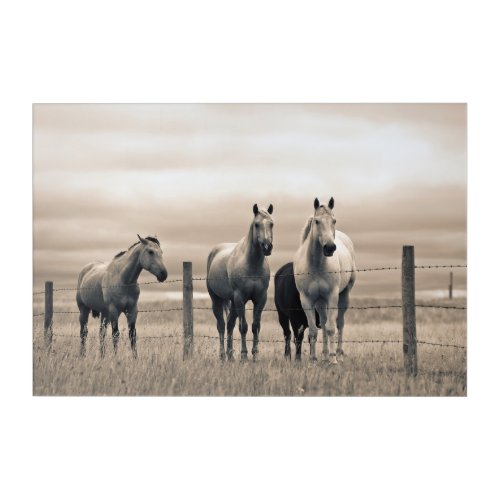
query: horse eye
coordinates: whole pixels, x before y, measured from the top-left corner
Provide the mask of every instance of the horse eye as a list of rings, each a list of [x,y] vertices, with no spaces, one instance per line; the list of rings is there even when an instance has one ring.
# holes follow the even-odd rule
[[[148,252],[151,256],[152,255],[154,254],[153,250],[148,250]]]
[[[314,223],[319,224],[319,221],[317,220],[314,221],[316,222]]]
[[[333,219],[333,223],[336,224],[337,220],[336,222],[336,219]]]
[[[259,228],[259,224],[257,223],[255,223],[255,227],[258,228]]]

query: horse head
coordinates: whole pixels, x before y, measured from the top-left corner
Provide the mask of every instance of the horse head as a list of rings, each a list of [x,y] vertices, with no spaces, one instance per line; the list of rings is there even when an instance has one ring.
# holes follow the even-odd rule
[[[259,209],[257,204],[254,204],[253,209],[254,216],[253,227],[253,241],[260,246],[264,255],[267,256],[271,255],[273,247],[273,227],[274,223],[271,215],[273,212],[273,206],[271,203],[267,210]]]
[[[333,216],[332,210],[334,206],[334,199],[331,197],[327,206],[320,204],[317,198],[314,201],[314,207],[315,211],[312,223],[313,238],[317,238],[319,243],[322,247],[324,256],[328,257],[332,256],[336,249],[335,238],[335,228],[336,220]]]
[[[155,276],[160,282],[164,282],[167,278],[168,273],[162,258],[163,253],[158,240],[152,237],[142,238],[139,234],[138,236],[142,247],[140,255],[140,263],[143,268]]]

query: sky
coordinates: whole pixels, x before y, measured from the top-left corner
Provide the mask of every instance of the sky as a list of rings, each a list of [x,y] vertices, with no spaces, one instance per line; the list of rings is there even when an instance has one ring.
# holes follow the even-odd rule
[[[325,203],[334,196],[337,228],[348,234],[354,243],[358,268],[400,264],[402,244],[414,244],[417,264],[466,264],[467,134],[466,106],[462,104],[301,104],[147,105],[129,104],[91,105],[35,104],[33,114],[34,283],[37,288],[47,279],[63,285],[74,284],[83,265],[94,260],[108,260],[137,240],[136,234],[158,236],[170,277],[180,276],[183,260],[192,260],[194,275],[206,274],[206,259],[212,247],[220,242],[237,241],[248,232],[254,202],[265,208],[274,203],[274,250],[269,262],[273,271],[294,258],[303,224],[312,213],[315,196]],[[399,273],[363,273],[355,287],[361,295],[399,293]],[[417,289],[443,289],[447,287],[448,270],[417,274]],[[456,271],[455,285],[465,289],[465,272]],[[142,280],[152,279],[144,274]]]

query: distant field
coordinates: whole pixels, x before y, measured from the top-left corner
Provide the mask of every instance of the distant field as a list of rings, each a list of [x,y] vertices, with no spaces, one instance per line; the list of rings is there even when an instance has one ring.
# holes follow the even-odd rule
[[[240,336],[236,327],[234,335],[235,360],[232,364],[218,361],[218,338],[201,338],[201,336],[217,337],[214,319],[210,310],[195,310],[195,354],[192,360],[182,362],[182,312],[142,313],[137,320],[139,359],[132,359],[124,317],[120,323],[121,338],[117,357],[112,353],[110,328],[108,329],[106,358],[101,359],[98,350],[98,320],[90,320],[87,357],[79,358],[79,327],[77,314],[54,314],[54,349],[48,354],[43,347],[43,316],[34,317],[33,360],[33,394],[38,395],[70,395],[275,396],[394,396],[398,395],[449,396],[466,396],[467,379],[466,350],[418,344],[419,375],[408,379],[403,370],[402,343],[348,343],[353,340],[402,340],[401,309],[348,310],[344,334],[346,355],[342,364],[334,365],[320,361],[315,363],[308,362],[308,344],[303,344],[303,362],[288,362],[283,359],[284,341],[275,311],[263,313],[259,362],[239,362]],[[419,340],[440,343],[466,345],[466,310],[417,309],[417,336]],[[54,311],[76,311],[74,300],[71,295],[55,296]],[[162,309],[182,306],[181,302],[140,302],[140,309]],[[443,299],[420,301],[427,304],[465,306],[466,300],[461,298],[450,301]],[[354,306],[398,302],[360,299],[351,301]],[[35,296],[34,313],[43,311],[43,296]],[[195,300],[195,306],[210,306],[207,300]],[[247,338],[247,346],[251,349],[251,333]],[[275,307],[271,297],[266,307]]]

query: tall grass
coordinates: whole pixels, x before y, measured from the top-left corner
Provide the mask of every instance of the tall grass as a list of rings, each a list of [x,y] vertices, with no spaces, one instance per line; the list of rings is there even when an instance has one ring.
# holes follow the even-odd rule
[[[231,363],[218,361],[219,344],[213,316],[210,310],[195,310],[195,347],[193,360],[182,361],[182,312],[143,313],[138,320],[138,359],[134,360],[131,355],[125,321],[120,322],[121,336],[118,355],[112,353],[110,330],[107,336],[107,352],[104,359],[100,358],[98,340],[98,320],[90,320],[87,357],[79,358],[79,327],[77,314],[55,314],[54,319],[54,342],[52,351],[48,354],[43,345],[43,317],[34,317],[33,358],[33,394],[38,395],[161,395],[184,396],[252,396],[417,395],[434,396],[466,394],[466,350],[422,345],[418,347],[419,375],[408,379],[403,370],[402,345],[394,343],[346,343],[344,363],[337,365],[321,361],[315,363],[308,361],[308,344],[304,342],[302,362],[283,360],[284,346],[276,312],[264,312],[262,325],[259,362],[239,362],[240,338],[237,328],[234,333],[235,361]],[[401,309],[348,310],[344,335],[344,340],[402,340]],[[420,340],[466,345],[466,310],[418,309],[417,314],[417,335]],[[54,310],[76,310],[71,298],[64,298],[55,303]],[[179,305],[158,302],[140,306],[141,309],[160,309]],[[464,305],[466,301],[458,300],[451,302],[434,300],[433,304]],[[371,305],[382,301],[357,300],[351,305]],[[208,302],[197,302],[197,306],[208,307]],[[246,339],[251,349],[251,333]],[[42,306],[35,304],[35,313]],[[267,307],[274,307],[270,299]]]

